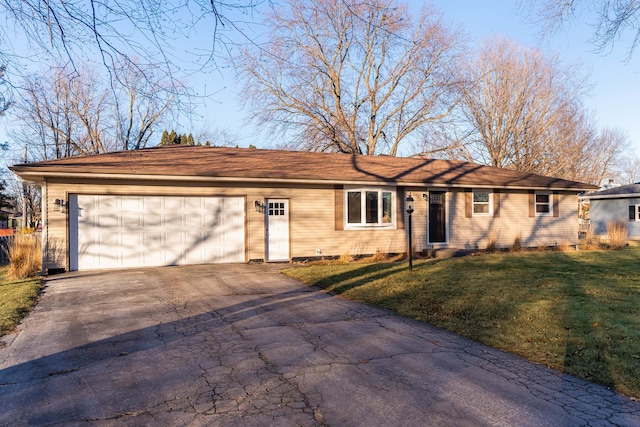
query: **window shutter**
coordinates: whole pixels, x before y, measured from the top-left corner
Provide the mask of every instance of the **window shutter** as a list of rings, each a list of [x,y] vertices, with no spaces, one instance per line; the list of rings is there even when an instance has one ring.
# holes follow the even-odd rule
[[[533,190],[529,190],[529,217],[535,217],[535,193]]]
[[[553,192],[553,217],[559,217],[559,196],[558,192]]]
[[[635,221],[636,207],[632,205],[633,206],[629,206],[629,221]]]
[[[473,202],[472,196],[473,197],[472,189],[465,189],[465,218],[472,218]]]
[[[396,223],[397,229],[404,229],[404,217],[405,213],[404,206],[404,188],[398,187],[396,191],[396,202],[397,206]]]
[[[343,186],[338,185],[334,187],[335,189],[335,231],[344,230],[344,195]]]
[[[500,190],[494,190],[493,193],[493,213],[495,218],[499,218],[500,216],[500,199],[501,195],[500,194]]]

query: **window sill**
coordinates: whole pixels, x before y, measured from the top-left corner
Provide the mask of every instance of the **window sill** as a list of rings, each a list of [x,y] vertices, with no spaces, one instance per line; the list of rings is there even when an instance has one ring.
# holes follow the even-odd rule
[[[345,230],[393,230],[397,229],[396,225],[395,224],[385,225],[363,225],[345,224],[344,229]]]

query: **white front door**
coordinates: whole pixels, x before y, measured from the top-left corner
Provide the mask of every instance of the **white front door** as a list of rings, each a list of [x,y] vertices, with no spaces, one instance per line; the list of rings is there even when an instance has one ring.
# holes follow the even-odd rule
[[[287,199],[268,199],[266,205],[266,261],[287,261],[290,259],[289,248],[289,212]]]

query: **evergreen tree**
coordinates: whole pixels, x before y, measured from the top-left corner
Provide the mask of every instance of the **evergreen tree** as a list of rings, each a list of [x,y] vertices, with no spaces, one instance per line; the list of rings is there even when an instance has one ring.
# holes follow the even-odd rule
[[[170,144],[179,144],[179,137],[175,131],[176,130],[171,130],[171,132],[169,134],[169,138]]]
[[[165,129],[162,134],[160,145],[165,146],[170,144],[169,134],[167,130]]]
[[[196,144],[195,140],[192,134],[190,132],[188,135],[185,133],[178,135],[175,130],[170,131],[165,130],[162,135],[160,143],[162,146],[178,144],[183,145],[188,145],[195,146]],[[198,145],[202,145],[202,143],[198,141]]]
[[[7,193],[7,189],[5,181],[0,179],[0,220],[7,221],[8,217],[7,213],[1,211],[5,208],[9,208],[13,207],[14,198]]]

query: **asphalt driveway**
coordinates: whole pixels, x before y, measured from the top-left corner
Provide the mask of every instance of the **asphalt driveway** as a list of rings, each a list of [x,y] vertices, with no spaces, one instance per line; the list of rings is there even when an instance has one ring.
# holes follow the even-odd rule
[[[311,289],[279,274],[280,265],[208,265],[102,272],[69,273],[50,278],[41,302],[20,327],[20,332],[4,338],[5,347],[0,349],[0,425],[110,425],[377,426],[571,426],[640,425],[640,404],[600,387],[483,346],[438,329]]]

